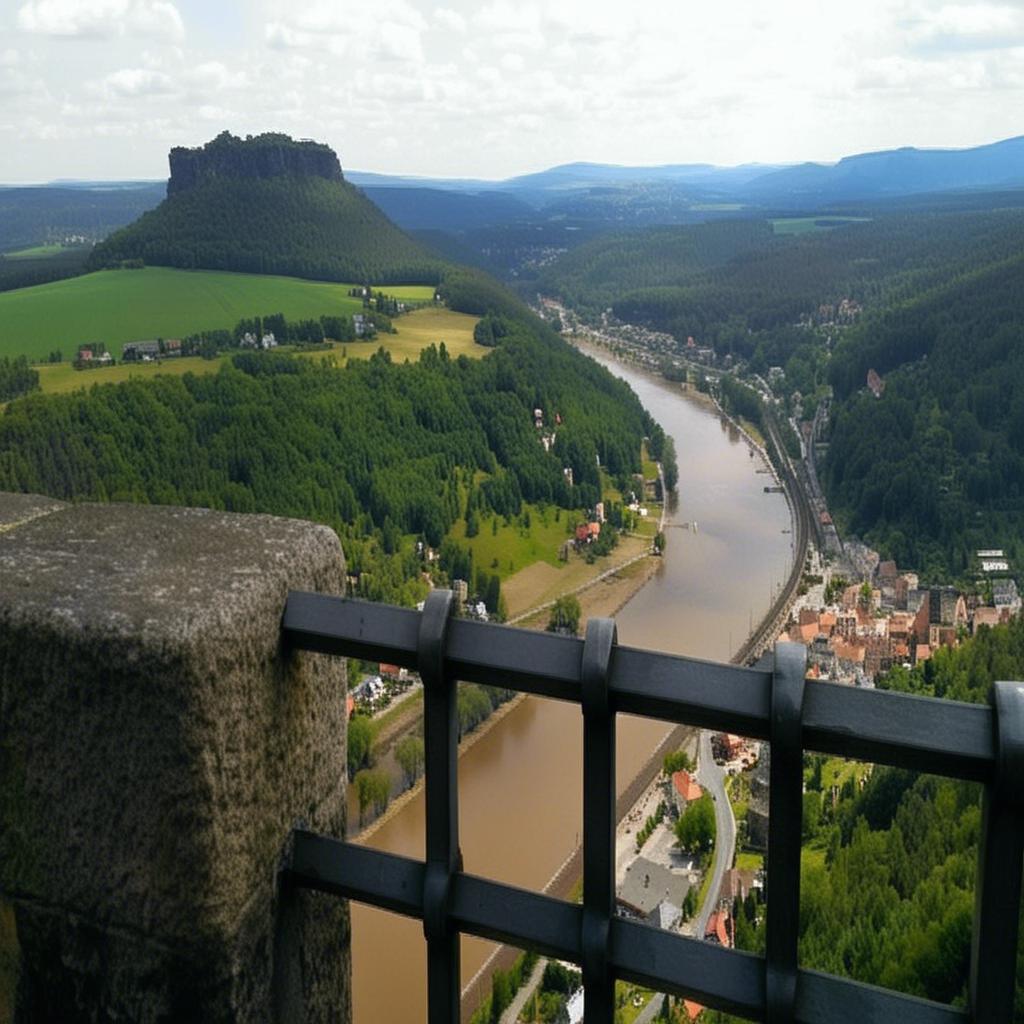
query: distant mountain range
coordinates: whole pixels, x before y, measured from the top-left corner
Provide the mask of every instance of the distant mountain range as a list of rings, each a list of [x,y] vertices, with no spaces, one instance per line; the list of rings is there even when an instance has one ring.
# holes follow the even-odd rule
[[[397,224],[447,253],[471,251],[477,264],[499,274],[515,276],[529,266],[543,265],[554,254],[597,234],[656,225],[680,225],[724,218],[849,213],[871,216],[911,203],[915,208],[973,206],[995,191],[1007,192],[1006,206],[1024,202],[1024,136],[984,146],[959,150],[902,149],[849,156],[833,164],[715,166],[705,163],[630,167],[581,161],[499,181],[398,176],[349,171],[346,179],[355,184]]]
[[[536,259],[597,233],[658,224],[682,224],[728,217],[766,216],[837,211],[852,204],[883,209],[895,204],[970,205],[987,192],[1024,190],[1024,138],[1019,137],[963,150],[906,148],[848,156],[834,164],[808,163],[795,165],[747,164],[729,168],[700,163],[632,167],[579,161],[503,180],[436,178],[347,171],[343,181],[356,186],[396,224],[436,246],[439,231],[478,256],[477,262],[497,271],[518,264],[525,247],[535,250]],[[32,188],[0,188],[0,244],[0,251],[76,233],[92,237],[133,220],[142,210],[157,205],[163,191],[158,182],[74,182],[65,180]],[[1008,205],[1020,202],[1009,194]]]
[[[540,208],[558,201],[568,193],[599,189],[627,189],[642,186],[689,186],[695,195],[727,197],[759,204],[801,197],[810,201],[858,199],[954,190],[1024,187],[1024,136],[969,149],[917,149],[912,147],[848,156],[833,164],[809,163],[794,165],[747,164],[734,167],[721,167],[709,164],[687,164],[634,167],[582,162],[561,165],[539,172],[497,181],[399,176],[350,171],[347,179],[372,193],[385,188],[424,189],[480,194],[510,194]]]

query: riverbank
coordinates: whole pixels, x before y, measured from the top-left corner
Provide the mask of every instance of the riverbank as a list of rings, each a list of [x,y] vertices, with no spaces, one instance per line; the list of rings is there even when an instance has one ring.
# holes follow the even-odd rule
[[[422,775],[414,784],[390,802],[387,810],[355,835],[349,837],[350,841],[361,843],[367,843],[379,829],[385,825],[396,815],[401,812],[405,805],[417,796],[425,783]],[[458,746],[459,758],[474,745],[481,740],[529,695],[524,693],[518,693],[517,695],[494,710],[490,716],[474,730],[463,737]],[[422,705],[418,717],[422,719]]]
[[[769,479],[754,472],[761,465],[748,457],[749,446],[694,394],[631,368],[615,365],[612,370],[627,380],[656,421],[677,444],[680,475],[678,506],[671,507],[665,530],[669,542],[663,558],[649,558],[632,569],[635,594],[619,609],[628,591],[609,582],[591,586],[592,614],[615,613],[620,641],[630,646],[725,662],[767,608],[790,566],[790,519],[784,496],[763,491]],[[459,765],[460,843],[471,871],[530,891],[541,891],[564,864],[556,890],[566,876],[578,876],[577,847],[581,830],[580,787],[583,742],[579,706],[535,698],[520,702],[461,755]],[[353,905],[353,1001],[356,1020],[422,1020],[424,1016],[425,967],[421,927],[405,919]],[[670,724],[624,716],[618,723],[617,758],[622,788],[638,776],[644,782],[661,769],[661,759],[645,770],[654,750],[673,729]],[[426,812],[421,794],[373,834],[372,846],[403,856],[421,858]],[[493,954],[493,945],[467,936],[462,941],[463,982],[468,984]],[[477,1006],[476,993],[487,984],[480,979],[467,994],[466,1009]],[[673,523],[700,522],[699,532],[675,528]],[[498,959],[479,972],[487,979]],[[608,364],[605,353],[594,350],[595,357]],[[621,546],[612,555],[621,562]]]

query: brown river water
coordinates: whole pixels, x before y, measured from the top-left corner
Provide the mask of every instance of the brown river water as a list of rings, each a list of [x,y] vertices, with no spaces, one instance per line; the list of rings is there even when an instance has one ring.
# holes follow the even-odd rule
[[[792,553],[789,512],[783,495],[764,493],[764,485],[775,483],[738,433],[710,409],[686,397],[677,386],[617,361],[598,348],[583,349],[632,385],[647,409],[675,441],[679,467],[678,496],[666,525],[667,548],[662,567],[616,616],[620,643],[726,661],[769,606],[774,591],[790,572]],[[466,871],[535,890],[541,890],[579,843],[582,799],[582,715],[577,705],[530,697],[517,706],[462,756],[459,762],[460,836]],[[421,923],[352,903],[354,1017],[356,1024],[396,1024],[426,1020],[426,952]],[[670,727],[663,723],[623,715],[618,724],[618,784],[621,792],[639,770]],[[371,846],[417,858],[424,856],[424,800],[421,792],[370,837]],[[462,937],[463,984],[471,979],[494,948],[488,941]]]

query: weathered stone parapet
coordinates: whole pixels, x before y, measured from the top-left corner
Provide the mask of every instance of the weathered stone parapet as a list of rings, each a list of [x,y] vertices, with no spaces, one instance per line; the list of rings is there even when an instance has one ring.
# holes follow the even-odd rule
[[[281,891],[277,874],[291,829],[298,824],[342,838],[345,812],[345,681],[343,660],[283,651],[280,618],[290,588],[341,594],[345,563],[335,534],[306,522],[178,508],[119,505],[62,505],[46,498],[0,494],[0,1015],[17,972],[18,1020],[349,1020],[348,908],[339,900]]]

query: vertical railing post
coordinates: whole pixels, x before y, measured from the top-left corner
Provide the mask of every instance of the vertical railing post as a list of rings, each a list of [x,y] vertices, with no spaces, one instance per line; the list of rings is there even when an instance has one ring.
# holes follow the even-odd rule
[[[448,590],[435,590],[427,598],[420,621],[418,640],[418,669],[424,685],[425,785],[426,813],[426,864],[423,899],[424,914],[423,925],[427,942],[428,1024],[458,1024],[460,1009],[460,941],[458,932],[450,926],[448,915],[452,875],[461,868],[458,834],[457,762],[458,729],[456,682],[445,667],[445,639],[453,605],[453,593]]]
[[[973,1024],[1005,1024],[1013,1015],[1017,958],[1022,869],[1024,858],[1024,683],[996,682],[993,689],[996,759],[993,775],[984,792],[982,825],[970,975],[970,1002]]]
[[[586,1021],[590,1024],[612,1024],[615,1010],[614,983],[608,968],[608,949],[610,926],[615,904],[614,850],[615,846],[616,731],[608,684],[610,664],[616,641],[616,628],[613,620],[592,618],[588,621],[581,666],[581,700],[584,724],[583,747],[583,905],[581,945]]]
[[[776,645],[770,710],[770,791],[767,871],[766,972],[766,1024],[790,1024],[794,1019],[797,987],[803,782],[802,711],[807,655],[803,644],[781,643]]]

